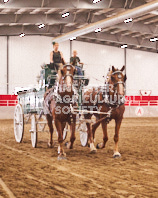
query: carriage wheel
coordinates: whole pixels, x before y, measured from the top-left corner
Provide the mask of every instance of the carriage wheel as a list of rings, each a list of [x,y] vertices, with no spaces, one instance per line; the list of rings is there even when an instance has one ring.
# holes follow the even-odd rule
[[[31,139],[32,147],[36,148],[37,146],[37,126],[36,121],[36,117],[33,113],[31,120],[31,128],[30,133],[31,131]]]
[[[17,104],[15,108],[14,115],[14,134],[16,142],[21,143],[23,138],[24,130],[24,116],[22,106],[21,104]]]
[[[85,147],[86,146],[88,142],[88,138],[87,127],[86,122],[82,122],[84,123],[81,123],[79,130],[80,130],[80,137],[81,145]]]
[[[67,132],[69,131],[68,128],[68,124],[67,122],[63,132],[63,140],[65,140],[67,136]],[[56,133],[58,137],[58,133],[56,129]]]
[[[42,121],[42,122],[46,122],[46,123],[38,123],[38,131],[43,132],[45,128],[46,127],[47,120],[45,116],[40,117],[39,115],[37,118],[37,119],[39,122]]]

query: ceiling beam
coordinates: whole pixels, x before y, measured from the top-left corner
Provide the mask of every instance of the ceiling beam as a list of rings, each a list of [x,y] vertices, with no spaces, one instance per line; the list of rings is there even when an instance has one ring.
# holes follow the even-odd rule
[[[120,47],[120,44],[109,42],[103,42],[102,40],[102,42],[95,40],[88,39],[79,37],[77,40],[78,41],[91,43],[95,44],[93,43],[97,44],[106,45],[116,47]],[[128,49],[132,49],[142,51],[152,52],[157,53],[157,50],[153,48],[147,48],[141,47],[137,46],[139,47],[135,46],[131,45],[132,46],[128,46]],[[74,42],[76,42],[75,40]]]
[[[155,34],[155,37],[158,33],[158,28],[154,25],[144,25],[143,23],[139,22],[135,22],[131,23],[126,23],[128,24],[122,23],[119,24],[111,27],[115,28],[120,29],[124,31],[138,32],[142,34],[142,35],[145,34],[153,34],[151,35]]]
[[[85,12],[81,14],[70,14],[70,16],[65,18],[62,18],[60,14],[51,14],[47,15],[45,14],[16,14],[18,15],[12,14],[0,14],[0,23],[2,24],[15,23],[15,16],[16,18],[16,22],[18,26],[18,24],[27,23],[35,24],[37,23],[41,23],[50,24],[48,23],[55,24],[63,24],[72,23],[76,23],[80,24],[87,23],[87,18],[89,17],[88,23],[89,21],[90,23],[90,18],[91,20],[92,16],[89,16],[89,12]],[[98,16],[94,15],[93,14],[93,20],[98,20],[99,18]]]
[[[90,34],[83,35],[80,37],[78,38],[89,39],[90,39],[102,41],[113,43],[120,44],[120,45],[124,44],[131,45],[140,46],[140,47],[156,49],[156,42],[150,42],[149,39],[145,39],[139,38],[128,36],[122,36],[121,34],[113,35],[115,34],[101,33],[88,33]]]
[[[95,4],[92,3],[92,0],[50,0],[44,0],[46,1],[40,0],[14,0],[7,2],[9,3],[4,3],[2,2],[4,1],[0,0],[0,8],[40,8],[49,8],[68,9],[72,8],[77,9],[98,9],[113,8],[124,8],[124,7],[126,0],[105,0]],[[134,1],[132,7],[136,7],[141,5],[145,3],[145,1],[144,0],[140,0],[138,1]]]
[[[122,22],[127,18],[133,17],[131,18],[133,18],[141,16],[154,10],[158,9],[158,0],[151,2],[133,9],[125,11],[121,13],[111,17],[98,21],[95,23],[90,24],[84,27],[77,30],[75,30],[71,32],[67,33],[64,35],[54,38],[53,40],[57,42],[61,42],[69,39],[74,36],[76,37],[81,36],[88,33],[93,32],[96,28],[100,27],[101,28],[106,28],[112,26],[113,26]]]
[[[21,33],[23,32],[27,35],[51,35],[56,36],[61,34],[60,31],[60,26],[58,25],[54,25],[56,26],[46,26],[45,28],[39,29],[38,26],[4,26],[0,26],[0,36],[5,36],[3,35],[8,36],[17,36]]]
[[[0,23],[2,27],[2,25],[13,24],[15,25],[28,24],[32,25],[44,23],[49,25],[56,24],[64,24],[68,26],[70,26],[66,24],[77,24],[77,26],[79,26],[83,24],[88,24],[87,21],[88,13],[83,13],[82,15],[78,14],[75,14],[77,15],[72,14],[67,18],[63,19],[59,14],[55,14],[47,15],[48,16],[41,14],[32,15],[28,14],[19,15],[9,14],[0,14]],[[131,22],[133,23],[124,24],[126,23],[121,23],[111,27],[114,27],[112,28],[120,29],[120,31],[124,31],[139,32],[142,34],[158,34],[158,29],[156,25],[144,25],[143,23],[139,22]],[[93,16],[93,20],[97,21],[101,18],[95,15]],[[75,16],[75,21],[74,19]]]

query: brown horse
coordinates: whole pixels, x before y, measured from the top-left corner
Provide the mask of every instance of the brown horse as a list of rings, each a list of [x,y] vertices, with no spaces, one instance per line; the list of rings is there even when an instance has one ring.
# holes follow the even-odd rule
[[[88,134],[90,134],[89,139],[92,135],[94,139],[95,137],[95,132],[101,122],[103,133],[103,143],[97,144],[97,148],[104,148],[107,141],[108,141],[107,126],[107,125],[111,119],[115,119],[115,131],[114,140],[115,144],[114,153],[113,157],[120,157],[121,155],[118,150],[119,131],[123,117],[123,115],[125,110],[124,101],[123,103],[125,92],[125,87],[126,75],[122,74],[125,68],[124,65],[121,70],[116,69],[112,65],[112,69],[107,76],[107,80],[104,89],[100,88],[95,89],[95,88],[92,89],[85,92],[83,98],[83,105],[87,106],[87,110],[90,110],[91,107],[93,107],[93,110],[103,112],[105,113],[108,112],[108,115],[103,114],[85,114],[85,119],[89,119],[94,115],[96,118],[96,123],[92,125],[92,130],[89,124],[87,122]],[[91,130],[92,132],[89,131]]]
[[[73,149],[73,144],[75,140],[75,133],[76,119],[76,115],[72,113],[71,112],[70,103],[73,106],[77,105],[76,104],[72,102],[74,94],[73,85],[73,77],[75,73],[75,68],[71,65],[65,65],[61,71],[61,79],[59,79],[59,82],[57,86],[57,90],[55,94],[54,92],[54,88],[50,89],[45,93],[44,100],[45,106],[47,109],[49,113],[46,114],[46,116],[49,128],[50,134],[50,139],[49,146],[53,146],[53,126],[52,122],[54,119],[54,123],[56,127],[58,134],[58,141],[60,146],[58,148],[58,152],[59,154],[58,159],[64,159],[66,158],[66,154],[64,153],[63,144],[63,131],[66,125],[66,121],[70,126],[71,135],[70,140],[70,141],[67,146],[69,149]]]

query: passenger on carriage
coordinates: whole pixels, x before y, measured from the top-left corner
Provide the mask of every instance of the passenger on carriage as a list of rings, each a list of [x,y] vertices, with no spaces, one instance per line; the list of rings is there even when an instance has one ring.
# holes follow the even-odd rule
[[[80,58],[77,56],[77,52],[75,49],[73,52],[73,55],[70,59],[70,65],[71,63],[74,67],[75,65],[75,67],[77,71],[77,75],[83,76],[82,69],[79,65],[79,64],[82,65],[84,64],[80,62]]]
[[[56,71],[57,69],[58,77],[58,81],[61,77],[61,73],[60,70],[61,70],[63,65],[65,65],[65,61],[63,57],[63,53],[58,50],[59,48],[59,43],[53,42],[53,49],[54,49],[50,54],[50,63],[53,63],[53,66]]]

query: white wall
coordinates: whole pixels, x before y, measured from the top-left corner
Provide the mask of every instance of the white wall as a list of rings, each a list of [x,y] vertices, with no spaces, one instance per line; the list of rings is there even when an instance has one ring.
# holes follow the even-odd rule
[[[7,94],[7,37],[0,37],[0,94]]]
[[[52,38],[50,37],[38,36],[27,36],[23,38],[17,37],[10,37],[9,46],[9,63],[10,79],[9,84],[10,82],[9,91],[11,94],[14,90],[14,87],[32,86],[36,85],[36,77],[39,73],[41,69],[41,65],[44,63],[49,63],[50,61],[49,56],[51,51],[53,50],[52,45]],[[69,47],[69,42],[65,42],[60,45],[60,48],[64,54],[65,59],[68,61],[70,52]]]
[[[14,91],[14,87],[23,86],[23,87],[36,85],[36,76],[38,75],[41,68],[40,66],[44,63],[49,63],[49,55],[52,50],[52,37],[36,36],[27,36],[23,38],[17,37],[9,37],[9,92],[11,95]],[[81,60],[85,65],[86,73],[90,78],[90,85],[103,85],[104,80],[102,76],[106,76],[109,67],[113,65],[116,67],[121,68],[124,64],[124,50],[119,48],[102,45],[83,42],[77,41],[72,41],[72,50],[76,49]],[[158,70],[158,54],[139,51],[127,49],[127,95],[139,95],[139,90],[143,89],[148,90],[152,89],[152,95],[158,95],[158,80],[157,76]],[[6,94],[6,81],[7,83],[6,77],[7,59],[6,55],[7,49],[7,37],[0,37],[0,94]],[[69,62],[70,54],[70,43],[71,42],[67,41],[60,44],[60,50],[63,52],[66,62]]]
[[[139,90],[152,90],[152,94],[150,95],[158,95],[158,76],[157,78],[158,70],[158,54],[156,53],[151,53],[140,51],[133,50],[127,49],[127,79],[128,77],[127,84],[127,95],[139,95]]]
[[[103,85],[104,81],[105,81],[103,77],[104,75],[105,77],[107,73],[110,66],[114,65],[115,67],[120,68],[124,65],[124,52],[123,50],[119,48],[113,47],[97,44],[87,43],[85,42],[73,41],[72,46],[73,51],[75,48],[78,52],[78,55],[83,63],[85,64],[86,73],[90,78],[90,84],[93,85]]]

